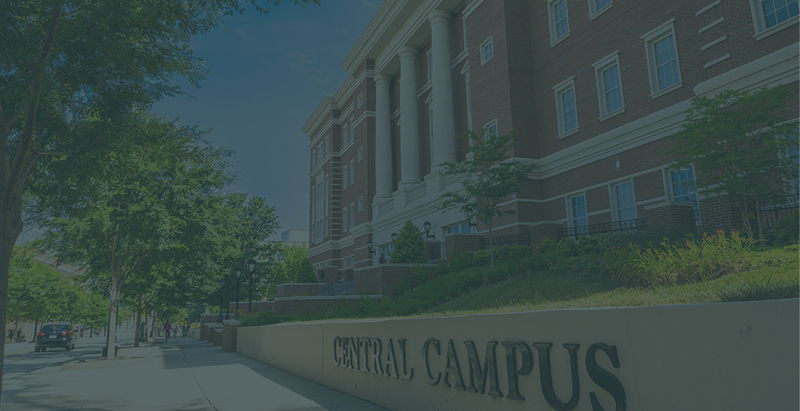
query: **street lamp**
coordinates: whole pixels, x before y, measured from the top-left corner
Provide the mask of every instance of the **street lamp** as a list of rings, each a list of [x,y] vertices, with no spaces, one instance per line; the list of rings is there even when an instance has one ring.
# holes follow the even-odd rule
[[[476,223],[472,223],[473,211],[471,208],[467,208],[464,212],[464,214],[468,222],[468,227],[477,227],[477,221]]]
[[[230,298],[230,292],[231,286],[230,281],[226,281],[226,295],[227,297],[225,302],[226,308],[226,314],[225,319],[230,319],[229,313],[230,303],[229,304]]]
[[[435,240],[435,233],[432,233],[430,232],[431,228],[431,224],[429,221],[425,221],[423,225],[424,228],[426,232],[426,239],[430,238],[431,239]]]
[[[220,295],[221,301],[219,310],[218,323],[223,323],[222,307],[224,303],[224,287],[225,283],[224,278],[220,281]]]
[[[397,233],[395,232],[394,231],[391,235],[392,242],[394,242],[395,241],[397,237]]]
[[[368,249],[368,253],[373,254],[377,253],[376,252],[373,248],[373,244],[372,240],[369,240],[367,244]]]
[[[249,273],[249,292],[248,309],[248,313],[252,313],[252,287],[253,273],[255,269],[256,261],[252,258],[247,260],[247,269]]]
[[[239,308],[239,279],[242,273],[242,270],[240,266],[236,266],[238,267],[235,267],[234,271],[236,278],[236,299],[235,318],[238,318]]]

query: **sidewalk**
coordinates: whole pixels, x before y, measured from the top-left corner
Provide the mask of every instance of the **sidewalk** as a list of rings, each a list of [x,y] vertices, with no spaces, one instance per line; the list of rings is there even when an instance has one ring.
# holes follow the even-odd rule
[[[186,338],[171,338],[168,344],[154,344],[148,347],[119,349],[119,358],[111,361],[95,359],[40,369],[10,381],[4,387],[1,410],[82,410],[89,411],[112,410],[193,410],[201,411],[294,410],[331,410],[380,411],[384,409],[347,395],[310,382],[235,353],[229,353],[208,343]]]

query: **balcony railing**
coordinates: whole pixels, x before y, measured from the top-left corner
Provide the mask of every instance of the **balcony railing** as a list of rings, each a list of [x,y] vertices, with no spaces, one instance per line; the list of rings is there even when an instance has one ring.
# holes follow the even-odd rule
[[[646,219],[635,219],[631,220],[616,221],[576,227],[569,227],[561,230],[561,237],[570,237],[576,239],[581,236],[596,236],[609,233],[616,234],[641,232],[647,228],[647,224]]]
[[[314,294],[317,296],[328,296],[345,295],[349,295],[353,294],[354,290],[354,286],[353,281],[343,281],[339,282],[333,283]]]

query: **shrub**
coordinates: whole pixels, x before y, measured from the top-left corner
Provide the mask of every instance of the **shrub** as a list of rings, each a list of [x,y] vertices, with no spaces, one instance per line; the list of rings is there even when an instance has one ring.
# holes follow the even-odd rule
[[[580,236],[577,242],[577,246],[576,255],[582,255],[597,254],[601,252],[600,241],[600,237]]]
[[[577,242],[568,237],[564,237],[557,243],[556,250],[557,254],[570,257],[572,256],[576,256],[578,248],[577,246]]]
[[[778,220],[774,227],[775,232],[774,235],[774,245],[784,245],[797,244],[800,239],[800,212],[796,209],[790,216]]]
[[[521,246],[504,246],[495,248],[495,258],[496,262],[518,261],[530,256],[528,248]]]
[[[556,252],[557,250],[557,242],[549,238],[545,238],[539,245],[537,248],[537,251],[542,254],[550,252]]]
[[[800,288],[796,281],[773,282],[771,277],[757,279],[742,279],[731,289],[727,289],[716,293],[723,302],[748,301],[778,299],[797,298],[800,294]]]
[[[460,271],[467,268],[474,266],[473,256],[471,252],[459,251],[454,251],[445,262],[440,259],[439,272],[443,274]]]
[[[490,263],[490,258],[491,258],[489,250],[479,250],[481,251],[476,251],[472,253],[473,261],[473,266],[479,266],[486,265]]]
[[[406,221],[394,242],[394,250],[390,257],[390,263],[401,263],[422,264],[426,262],[426,256],[424,243],[421,231],[410,221]]]
[[[609,271],[619,280],[626,284],[646,287],[667,284],[683,284],[704,281],[753,268],[757,262],[751,247],[754,241],[740,236],[737,232],[732,232],[730,238],[726,237],[724,232],[720,230],[714,235],[704,234],[698,243],[690,235],[683,245],[673,245],[668,240],[662,241],[659,247],[643,249],[631,243],[626,249],[618,249],[611,253],[607,261]]]

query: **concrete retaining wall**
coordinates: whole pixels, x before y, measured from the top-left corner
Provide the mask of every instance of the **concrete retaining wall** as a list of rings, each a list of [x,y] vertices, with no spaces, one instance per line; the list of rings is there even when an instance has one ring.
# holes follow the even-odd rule
[[[602,409],[654,410],[710,411],[798,410],[799,385],[798,376],[798,299],[774,301],[620,308],[555,310],[534,312],[414,319],[356,320],[298,323],[238,328],[237,352],[311,380],[394,410],[538,410],[573,409],[581,411],[600,410],[591,403],[596,400]],[[573,366],[577,393],[573,402]],[[571,403],[559,408],[558,403]]]

